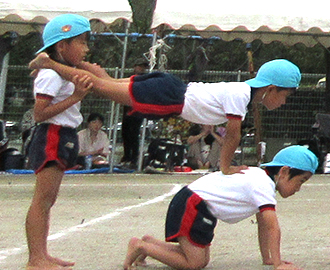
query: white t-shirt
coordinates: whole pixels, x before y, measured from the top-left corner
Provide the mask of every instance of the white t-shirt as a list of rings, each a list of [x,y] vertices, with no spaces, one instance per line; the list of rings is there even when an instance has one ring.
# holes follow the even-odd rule
[[[221,124],[228,121],[226,115],[229,114],[237,116],[241,116],[243,121],[247,112],[247,106],[250,101],[251,95],[251,89],[249,85],[244,82],[230,82],[208,83],[196,82],[188,84],[186,93],[185,94],[184,106],[180,116],[185,119],[191,122],[200,124],[215,125]]]
[[[214,217],[228,223],[236,223],[259,212],[259,207],[267,205],[276,205],[275,192],[275,184],[265,171],[256,167],[248,167],[250,169],[244,170],[244,174],[239,174],[225,175],[221,172],[212,173],[200,178],[189,185],[188,188],[199,195],[207,204],[210,211]]]
[[[41,94],[53,97],[51,104],[55,104],[68,98],[74,92],[75,86],[73,83],[66,80],[62,78],[59,74],[54,71],[50,69],[41,69],[39,72],[37,77],[34,82],[34,96],[36,97],[37,94]],[[79,126],[83,120],[83,118],[80,112],[81,102],[78,102],[69,108],[55,116],[44,121],[46,123],[50,123],[54,124],[68,127],[75,128]]]

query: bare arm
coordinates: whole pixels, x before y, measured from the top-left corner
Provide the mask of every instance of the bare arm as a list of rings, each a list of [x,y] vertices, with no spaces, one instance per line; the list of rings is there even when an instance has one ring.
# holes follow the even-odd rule
[[[258,227],[258,231],[259,245],[263,261],[268,261],[272,260],[272,264],[274,265],[274,269],[281,264],[280,247],[280,242],[281,236],[280,229],[275,211],[271,210],[266,210],[260,213],[257,213]]]
[[[81,63],[77,68],[85,70],[90,72],[96,76],[104,79],[111,80],[119,82],[130,82],[130,78],[126,78],[116,79],[110,76],[106,71],[106,70],[99,65],[90,63],[88,62],[81,62]]]
[[[74,77],[73,80],[76,86],[73,94],[69,97],[62,101],[55,104],[51,104],[51,99],[43,99],[37,98],[34,107],[34,118],[36,123],[42,122],[64,111],[75,104],[83,99],[90,91],[92,87],[92,83],[90,81],[88,77],[83,77],[78,80],[78,77]]]
[[[201,130],[203,131],[199,134],[194,136],[189,136],[187,140],[187,143],[190,145],[195,143],[202,138],[208,134],[209,133],[205,130]]]
[[[258,235],[260,251],[262,256],[263,263],[269,265],[273,264],[275,270],[282,270],[286,269],[297,270],[302,270],[291,263],[281,260],[280,250],[281,234],[276,212],[272,210],[267,210],[256,214],[257,219],[258,223]]]
[[[227,130],[226,134],[224,138],[223,145],[221,149],[220,162],[220,167],[221,171],[225,174],[229,174],[238,173],[242,170],[247,168],[248,167],[244,165],[240,166],[231,166],[231,163],[234,157],[235,151],[239,145],[241,137],[241,120],[237,119],[229,119],[227,123],[226,130]]]

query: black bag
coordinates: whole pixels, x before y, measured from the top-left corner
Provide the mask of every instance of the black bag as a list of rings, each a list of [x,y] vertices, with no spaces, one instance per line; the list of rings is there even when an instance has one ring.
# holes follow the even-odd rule
[[[9,148],[0,153],[0,169],[1,171],[5,171],[11,169],[23,169],[24,167],[24,157],[17,149],[13,148]]]
[[[161,139],[159,138],[154,140],[149,144],[148,149],[147,160],[144,164],[157,168],[164,168],[167,170],[173,170],[173,166],[179,166],[183,165],[184,159],[185,149],[184,145],[175,144],[172,140],[168,139]]]

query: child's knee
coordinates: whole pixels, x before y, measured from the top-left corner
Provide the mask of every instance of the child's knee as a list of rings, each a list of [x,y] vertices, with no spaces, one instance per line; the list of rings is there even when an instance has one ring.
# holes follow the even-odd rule
[[[193,259],[189,260],[189,266],[188,270],[199,270],[205,268],[208,264],[210,260],[209,256],[206,256],[204,259],[198,258],[197,257]]]

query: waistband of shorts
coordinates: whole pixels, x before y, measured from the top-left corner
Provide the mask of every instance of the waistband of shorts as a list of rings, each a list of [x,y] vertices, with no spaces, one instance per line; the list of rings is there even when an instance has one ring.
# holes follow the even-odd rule
[[[51,123],[38,123],[36,124],[37,128],[39,126],[53,126],[62,128],[64,129],[75,130],[77,129],[69,126],[64,126]]]

